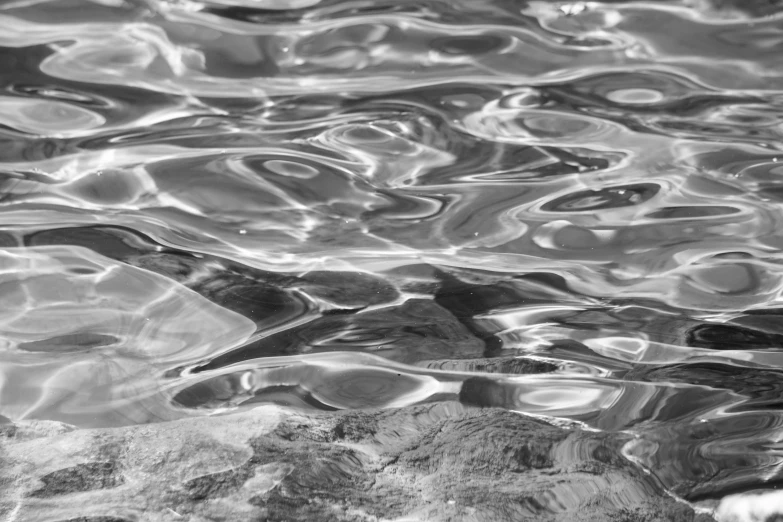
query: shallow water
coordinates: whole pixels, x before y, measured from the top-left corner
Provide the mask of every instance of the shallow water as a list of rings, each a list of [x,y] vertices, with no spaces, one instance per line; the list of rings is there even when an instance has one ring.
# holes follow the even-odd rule
[[[219,413],[267,403],[322,410],[396,407],[445,399],[582,422],[587,427],[640,434],[626,455],[656,475],[674,495],[703,505],[734,492],[774,487],[783,474],[783,371],[783,3],[772,0],[561,3],[544,1],[188,0],[11,0],[0,4],[0,184],[0,283],[5,304],[0,309],[0,414],[9,420],[50,419],[86,427],[119,426]]]

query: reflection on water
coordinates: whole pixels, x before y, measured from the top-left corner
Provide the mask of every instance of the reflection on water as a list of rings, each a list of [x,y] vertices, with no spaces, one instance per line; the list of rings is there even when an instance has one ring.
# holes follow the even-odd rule
[[[706,505],[730,494],[776,486],[782,481],[783,284],[783,5],[772,0],[563,3],[543,1],[191,0],[18,0],[0,4],[0,185],[0,288],[0,415],[12,419],[52,419],[87,427],[155,422],[269,404],[332,411],[451,400],[579,421],[592,428],[638,434],[624,451],[679,497]]]

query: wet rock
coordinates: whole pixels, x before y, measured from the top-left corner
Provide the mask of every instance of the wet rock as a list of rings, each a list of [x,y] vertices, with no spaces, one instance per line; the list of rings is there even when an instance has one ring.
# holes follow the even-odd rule
[[[686,504],[675,502],[650,478],[619,454],[628,437],[554,426],[539,420],[501,410],[470,408],[451,401],[394,410],[371,410],[359,412],[309,413],[268,406],[230,415],[202,417],[116,429],[78,430],[23,440],[9,438],[2,440],[0,478],[7,500],[1,509],[14,510],[18,520],[98,521],[135,520],[258,520],[371,522],[380,520],[573,521],[663,522],[700,520]]]
[[[555,301],[563,301],[565,282],[562,277],[550,274],[532,273],[512,279],[507,278],[503,279],[486,274],[465,274],[451,269],[451,273],[442,273],[442,286],[434,293],[434,301],[452,314],[475,336],[485,344],[484,357],[496,357],[502,352],[504,343],[499,334],[504,328],[489,321],[479,319],[483,315],[491,314],[495,310],[528,306],[547,305]]]
[[[319,271],[307,273],[301,277],[302,283],[299,287],[310,295],[333,303],[338,306],[349,308],[358,308],[392,302],[399,297],[399,292],[395,287],[383,279],[368,273],[354,272]]]
[[[480,356],[483,352],[484,344],[447,310],[432,301],[423,299],[410,299],[401,305],[346,315],[326,315],[304,324],[267,337],[215,358],[201,369],[214,369],[250,359],[269,356],[338,351],[357,351],[370,353],[395,361],[410,364],[422,361]]]
[[[61,469],[50,473],[40,478],[44,486],[30,493],[32,497],[46,498],[61,495],[115,487],[122,484],[124,480],[117,467],[115,462],[95,462],[83,464]]]
[[[236,274],[208,274],[210,275],[192,286],[193,290],[225,308],[240,314],[252,320],[261,328],[271,328],[285,323],[306,313],[308,307],[301,299],[282,289],[272,285]]]
[[[380,277],[369,273],[348,271],[314,271],[298,276],[293,274],[268,272],[211,256],[199,259],[182,252],[154,252],[124,257],[123,261],[161,274],[183,283],[207,298],[240,313],[247,310],[249,318],[254,314],[263,316],[264,307],[279,307],[280,296],[295,289],[338,309],[358,309],[391,302],[399,298],[400,294],[396,287]]]
[[[12,438],[16,442],[27,440],[53,436],[69,432],[75,429],[72,425],[55,421],[50,421],[30,420],[13,423],[9,420],[7,424],[0,425],[0,436]]]

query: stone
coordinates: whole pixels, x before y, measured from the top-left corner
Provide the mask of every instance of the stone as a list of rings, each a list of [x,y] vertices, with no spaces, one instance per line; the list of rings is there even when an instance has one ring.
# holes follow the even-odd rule
[[[542,420],[499,409],[470,407],[450,401],[402,408],[358,411],[315,412],[265,405],[236,413],[109,429],[41,430],[31,439],[30,430],[16,430],[28,434],[18,439],[12,430],[6,430],[0,449],[0,513],[14,520],[32,520],[108,522],[131,520],[179,521],[303,521],[369,522],[415,520],[440,521],[512,521],[707,522],[711,518],[695,514],[688,504],[671,499],[652,478],[622,456],[620,450],[630,436],[553,425]]]

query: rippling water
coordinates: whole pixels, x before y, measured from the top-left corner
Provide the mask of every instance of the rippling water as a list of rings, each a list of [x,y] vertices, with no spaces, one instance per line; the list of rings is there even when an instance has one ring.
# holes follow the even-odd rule
[[[579,421],[592,428],[639,433],[626,455],[657,475],[671,493],[698,504],[740,491],[776,486],[783,477],[783,213],[783,4],[776,0],[703,0],[564,3],[529,0],[211,0],[9,0],[0,4],[0,246],[2,305],[0,309],[0,413],[8,419],[51,419],[86,427],[130,425],[218,413],[268,403],[323,410],[393,407],[452,398],[471,404]]]

